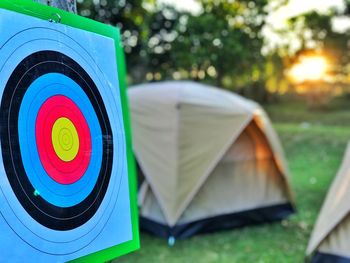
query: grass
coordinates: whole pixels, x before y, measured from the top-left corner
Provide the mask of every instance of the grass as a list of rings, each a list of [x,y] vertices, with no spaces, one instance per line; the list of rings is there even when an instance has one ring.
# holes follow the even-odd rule
[[[195,237],[187,240],[177,241],[174,247],[168,247],[166,241],[141,233],[141,250],[114,261],[125,263],[156,263],[160,262],[173,263],[251,263],[257,263],[261,262],[268,263],[300,263],[304,262],[305,250],[314,224],[321,206],[330,184],[338,169],[348,140],[350,140],[350,112],[344,111],[333,111],[325,113],[310,113],[300,107],[294,108],[293,104],[269,106],[267,110],[275,121],[275,127],[281,138],[287,157],[292,175],[291,179],[292,187],[295,193],[298,212],[287,220],[278,223],[268,224]],[[305,122],[312,124],[305,125]]]
[[[350,125],[350,99],[345,97],[341,97],[332,100],[327,107],[327,109],[319,110],[315,110],[309,109],[306,102],[300,101],[294,101],[282,102],[274,104],[265,105],[264,107],[267,112],[274,122],[281,123],[309,123],[317,125],[328,125],[345,126]]]

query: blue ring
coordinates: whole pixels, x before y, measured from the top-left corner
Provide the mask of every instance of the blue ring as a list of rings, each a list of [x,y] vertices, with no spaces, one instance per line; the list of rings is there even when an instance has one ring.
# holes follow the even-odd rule
[[[26,93],[21,104],[18,120],[18,131],[20,147],[24,168],[30,181],[38,194],[47,201],[55,206],[66,207],[77,205],[87,197],[93,189],[95,185],[100,172],[102,160],[103,150],[102,133],[100,125],[94,109],[88,97],[77,83],[63,74],[53,73],[49,73],[40,77],[31,84]],[[36,118],[41,107],[46,100],[55,95],[62,95],[67,97],[74,101],[81,111],[86,120],[90,130],[92,146],[92,150],[90,162],[86,171],[80,180],[72,184],[66,185],[60,184],[53,180],[47,173],[41,163],[35,139],[35,132]]]

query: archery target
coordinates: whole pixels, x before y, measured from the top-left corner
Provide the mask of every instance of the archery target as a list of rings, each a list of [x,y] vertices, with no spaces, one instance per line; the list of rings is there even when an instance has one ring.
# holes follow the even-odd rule
[[[113,154],[112,134],[106,111],[102,99],[94,82],[79,64],[62,53],[51,51],[40,51],[32,54],[20,62],[11,75],[6,85],[2,98],[0,120],[6,124],[1,133],[3,159],[7,176],[12,188],[21,204],[34,219],[46,227],[57,230],[68,230],[76,228],[90,219],[95,213],[104,197],[110,179]]]
[[[0,170],[5,176],[0,181],[1,194],[0,199],[6,201],[0,208],[0,212],[7,225],[28,248],[46,255],[60,255],[65,259],[69,259],[95,252],[131,238],[131,224],[128,191],[126,154],[124,127],[121,107],[116,75],[117,74],[114,42],[98,35],[17,14],[22,19],[16,29],[12,28],[0,38],[0,73],[2,77],[0,91],[2,92],[0,117],[1,123],[0,133],[2,156],[2,166]],[[94,246],[94,240],[105,239],[106,232],[117,229],[115,225],[118,212],[125,214],[120,218],[127,218],[122,235]],[[0,16],[13,20],[14,13],[0,9]],[[96,62],[96,53],[107,55]],[[114,57],[102,50],[107,50],[113,53]],[[128,205],[119,208],[121,202]],[[83,46],[84,41],[90,44]],[[109,70],[104,62],[108,62]]]

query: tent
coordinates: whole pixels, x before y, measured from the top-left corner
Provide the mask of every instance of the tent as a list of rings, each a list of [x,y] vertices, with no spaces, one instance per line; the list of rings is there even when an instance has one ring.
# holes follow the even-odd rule
[[[139,190],[140,224],[142,229],[162,237],[186,238],[197,233],[208,232],[251,224],[283,219],[293,212],[284,154],[277,136],[266,114],[258,104],[226,91],[193,82],[170,81],[158,83],[145,84],[130,88],[128,93],[130,101],[134,149],[139,168],[140,186]]]
[[[309,255],[313,254],[312,263],[324,263],[328,262],[337,263],[350,263],[350,143],[349,143],[341,166],[329,191],[312,234],[307,251],[308,256]]]

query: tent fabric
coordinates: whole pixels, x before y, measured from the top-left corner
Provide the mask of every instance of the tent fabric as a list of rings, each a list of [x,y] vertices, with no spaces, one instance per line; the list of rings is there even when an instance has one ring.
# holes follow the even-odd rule
[[[129,94],[133,131],[134,153],[146,180],[142,183],[139,193],[139,200],[141,207],[141,215],[161,223],[165,223],[171,227],[177,224],[198,220],[211,216],[264,206],[288,203],[291,197],[288,181],[288,172],[282,148],[269,120],[259,105],[232,93],[193,82],[173,82],[144,84],[129,89]],[[242,173],[246,176],[235,176]]]
[[[350,143],[349,143],[340,168],[333,183],[328,193],[312,234],[307,251],[307,254],[311,254],[316,251],[326,254],[330,254],[337,255],[348,258],[350,263],[350,201]]]

